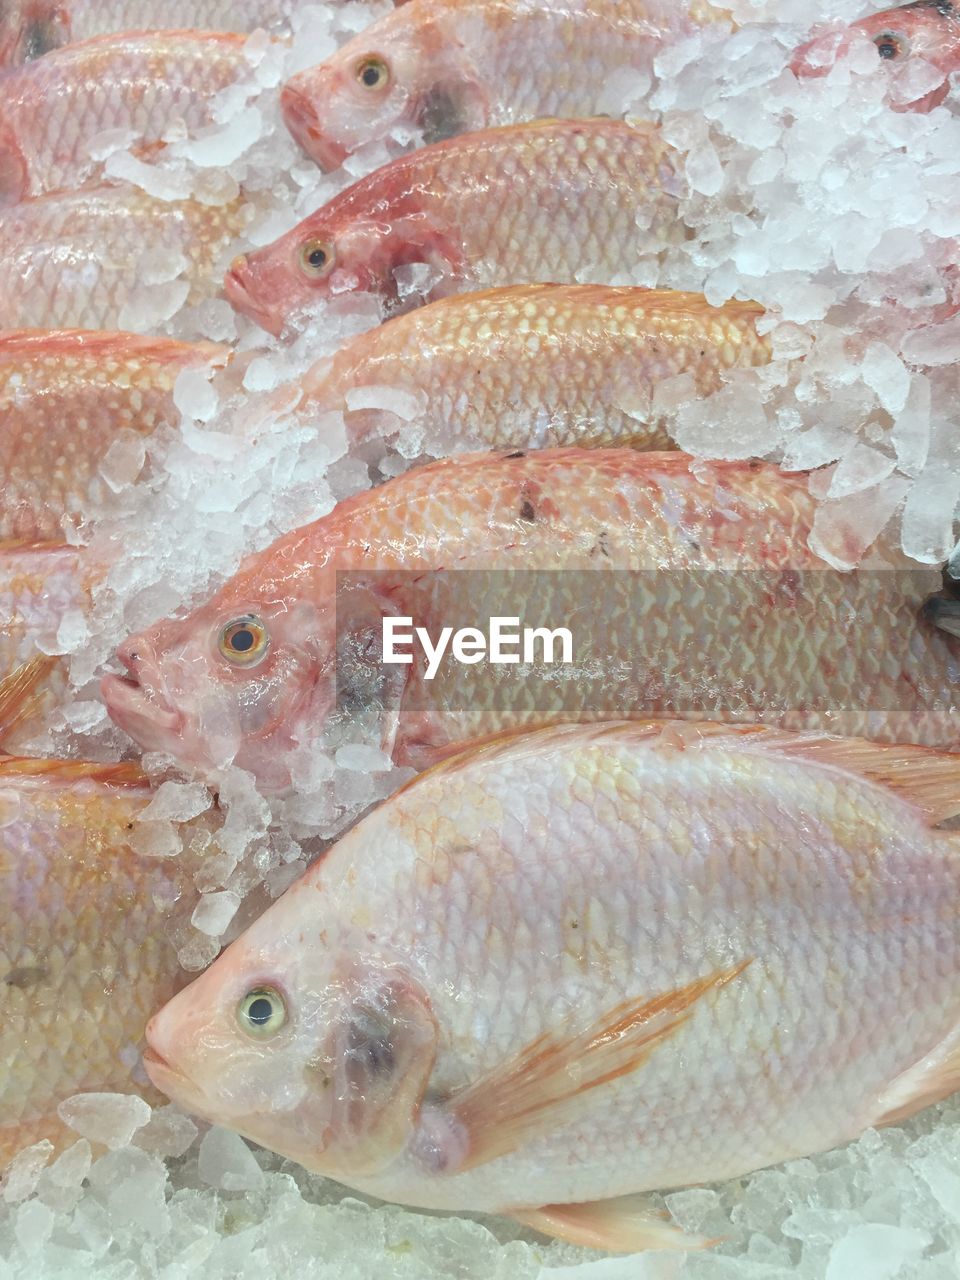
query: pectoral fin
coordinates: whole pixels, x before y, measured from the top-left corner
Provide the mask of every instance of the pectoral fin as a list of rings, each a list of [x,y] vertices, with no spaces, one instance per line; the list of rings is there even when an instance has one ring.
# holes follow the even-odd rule
[[[919,1062],[896,1078],[879,1098],[875,1115],[867,1121],[872,1126],[883,1126],[900,1123],[922,1109],[944,1099],[960,1089],[960,1027]]]
[[[550,1033],[541,1035],[504,1064],[442,1103],[432,1099],[423,1109],[417,1153],[422,1163],[434,1173],[459,1173],[504,1156],[576,1117],[590,1091],[639,1069],[661,1042],[681,1028],[700,1000],[735,980],[749,966],[749,959],[729,968],[717,970],[684,986],[655,997],[624,1001],[581,1032],[566,1036]]]
[[[653,1209],[644,1197],[638,1195],[578,1204],[558,1204],[512,1211],[507,1215],[541,1233],[575,1245],[619,1253],[631,1253],[649,1249],[697,1250],[708,1247],[717,1241],[703,1237],[688,1236],[664,1215]]]
[[[16,669],[0,682],[0,742],[25,721],[38,712],[42,696],[40,689],[56,664],[58,659],[40,654]]]

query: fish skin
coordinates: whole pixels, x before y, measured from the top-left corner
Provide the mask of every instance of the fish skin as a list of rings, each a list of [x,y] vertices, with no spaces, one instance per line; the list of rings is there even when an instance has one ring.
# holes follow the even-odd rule
[[[188,980],[166,931],[171,909],[193,892],[184,861],[139,856],[131,846],[131,828],[152,797],[148,782],[134,765],[108,766],[75,762],[2,760],[0,767],[0,969],[6,1011],[0,1033],[0,1166],[25,1146],[45,1138],[65,1147],[78,1137],[56,1116],[59,1102],[84,1091],[138,1093],[155,1103],[159,1096],[132,1073],[131,1065],[149,1015]],[[202,817],[189,825],[197,833],[208,820]]]
[[[90,156],[89,141],[109,129],[126,129],[137,135],[135,146],[150,155],[163,145],[161,139],[180,121],[190,134],[216,121],[211,108],[217,93],[250,77],[253,68],[244,51],[246,36],[220,32],[162,31],[105,36],[65,47],[0,78],[0,207],[55,191],[86,186],[102,177],[102,163]]]
[[[585,117],[609,112],[609,80],[628,73],[651,74],[654,57],[666,44],[688,35],[700,25],[728,18],[706,3],[689,7],[664,0],[554,0],[549,4],[511,0],[412,0],[400,11],[387,14],[339,49],[328,61],[294,75],[285,85],[280,104],[288,127],[305,151],[325,169],[333,169],[362,144],[387,137],[397,125],[421,129],[427,143],[461,133],[550,116]],[[387,80],[367,88],[359,77],[359,69],[373,57],[387,69]]]
[[[879,571],[866,579],[834,574],[807,546],[816,508],[804,475],[789,476],[766,464],[696,463],[684,454],[573,448],[514,454],[467,454],[417,469],[339,504],[331,514],[287,535],[245,562],[217,594],[185,617],[170,619],[126,640],[117,652],[129,676],[106,676],[101,688],[111,717],[146,749],[167,751],[185,766],[210,774],[229,760],[252,772],[264,790],[287,788],[297,745],[340,723],[373,718],[372,729],[397,762],[425,767],[461,745],[504,732],[564,721],[646,717],[775,721],[793,729],[814,728],[943,746],[957,744],[960,669],[955,639],[915,615],[941,582],[938,572],[921,570],[896,547],[877,546],[863,563]],[[383,616],[413,617],[435,640],[442,626],[484,625],[488,617],[517,615],[522,602],[526,625],[570,626],[582,658],[555,680],[556,667],[464,666],[453,661],[428,682],[420,652],[413,665],[382,668],[363,654],[380,651]],[[257,665],[238,668],[221,655],[217,639],[227,623],[250,614],[262,620],[271,645]],[[354,571],[355,590],[337,598],[337,571]],[[524,571],[541,571],[541,579],[518,578]]]
[[[191,344],[164,338],[149,338],[127,333],[74,330],[20,330],[0,333],[0,472],[5,477],[0,499],[0,539],[55,539],[63,536],[63,517],[76,514],[78,501],[87,491],[117,434],[133,432],[145,437],[164,425],[177,426],[180,415],[173,402],[174,383],[182,369],[225,363],[230,350],[212,343]]]
[[[515,447],[632,445],[650,449],[672,449],[669,422],[651,411],[650,398],[661,381],[687,371],[694,376],[698,396],[720,389],[724,370],[768,363],[770,343],[755,330],[764,309],[750,302],[733,302],[714,308],[699,294],[614,286],[523,286],[446,298],[395,318],[351,340],[328,361],[322,361],[306,374],[297,412],[309,422],[330,411],[344,413],[349,438],[354,442],[396,429],[398,419],[377,409],[349,408],[349,394],[370,386],[415,396],[420,405],[414,421],[426,425],[424,451],[441,456],[470,449]]]
[[[396,301],[395,266],[426,261],[445,277],[433,294],[529,283],[606,283],[690,234],[678,217],[678,198],[686,190],[682,162],[654,124],[600,120],[543,121],[457,137],[403,156],[353,184],[273,244],[236,260],[227,276],[226,293],[235,307],[278,336],[297,311],[332,293],[354,288],[374,292],[389,306]],[[302,248],[313,240],[325,245],[331,256],[326,276],[310,278],[299,260]]]
[[[839,1145],[898,1111],[909,1114],[958,1085],[960,846],[957,832],[934,831],[908,791],[885,785],[883,747],[840,739],[811,741],[723,726],[605,725],[548,730],[468,754],[414,781],[357,824],[204,973],[149,1022],[146,1062],[154,1083],[182,1106],[371,1195],[427,1208],[516,1213],[544,1204],[593,1206],[612,1197],[711,1182]],[[581,1093],[572,1039],[630,1001],[675,992],[715,972],[724,975],[636,1065]],[[275,1037],[248,1038],[237,1023],[237,1005],[249,989],[267,986],[283,993],[288,1020]],[[552,1057],[572,1099],[552,1112],[529,1077]],[[958,805],[957,761],[920,752],[946,773],[942,798]],[[950,1055],[953,1073],[917,1068],[939,1046]],[[530,1068],[517,1080],[510,1071],[526,1054]],[[392,1101],[413,1096],[400,1121]]]
[[[900,67],[906,67],[910,59],[922,59],[943,72],[944,83],[915,100],[897,100],[891,103],[894,110],[926,113],[943,102],[949,91],[948,76],[960,69],[960,9],[948,0],[920,0],[914,3],[895,7],[871,14],[839,30],[816,34],[794,52],[790,65],[795,74],[802,78],[816,78],[826,75],[837,60],[847,53],[857,39],[873,40],[878,50],[878,68],[885,72],[896,86]]]
[[[164,30],[191,29],[215,31],[251,32],[261,27],[273,32],[288,30],[290,14],[297,8],[296,0],[166,0],[161,15],[152,0],[6,0],[0,15],[0,67],[18,66],[64,46],[104,35],[157,28],[159,20]]]
[[[245,228],[251,211],[241,198],[223,206],[209,206],[192,200],[165,202],[125,185],[54,194],[0,211],[0,293],[5,305],[4,323],[9,327],[126,329],[124,308],[143,288],[143,268],[154,254],[180,253],[187,259],[185,302],[195,304],[219,293],[222,252]]]

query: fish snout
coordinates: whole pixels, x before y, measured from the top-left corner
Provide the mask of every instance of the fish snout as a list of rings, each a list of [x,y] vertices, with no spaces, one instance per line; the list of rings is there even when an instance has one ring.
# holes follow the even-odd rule
[[[183,720],[166,693],[155,646],[145,635],[134,635],[123,642],[117,649],[117,656],[129,674],[125,676],[105,675],[101,682],[101,692],[109,713],[118,724],[143,744],[150,742],[152,746],[157,733],[177,733]]]
[[[323,127],[316,109],[314,95],[304,92],[293,79],[284,86],[281,95],[281,110],[288,130],[303,150],[326,172],[339,168],[349,153],[345,147],[328,136]]]
[[[232,262],[225,276],[224,291],[227,299],[236,311],[246,316],[275,337],[281,337],[283,325],[282,314],[267,305],[263,295],[263,288],[258,286],[258,272],[255,262],[245,255],[238,255]]]

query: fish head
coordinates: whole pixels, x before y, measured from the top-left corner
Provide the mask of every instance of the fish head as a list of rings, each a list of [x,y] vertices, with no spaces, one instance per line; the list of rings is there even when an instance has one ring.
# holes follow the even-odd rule
[[[69,42],[70,36],[69,14],[66,5],[55,0],[0,0],[0,67],[14,67],[33,60]]]
[[[290,756],[306,723],[322,723],[336,697],[331,655],[333,623],[309,602],[286,598],[282,589],[271,584],[272,589],[246,593],[226,590],[186,618],[167,620],[124,641],[117,654],[129,673],[124,677],[109,675],[102,680],[102,694],[112,719],[146,749],[168,752],[182,764],[210,777],[231,763],[252,772],[263,790],[282,790],[290,784]]]
[[[490,116],[488,100],[470,59],[454,10],[412,1],[344,45],[329,61],[294,75],[284,88],[281,101],[285,122],[298,143],[323,169],[330,171],[365,144],[398,133],[401,141],[415,129],[427,143],[486,127]]]
[[[795,51],[790,66],[798,77],[813,78],[826,75],[837,61],[848,55],[859,44],[870,42],[875,47],[878,66],[882,65],[897,76],[909,62],[924,60],[946,76],[960,67],[960,9],[950,0],[916,0],[912,3],[872,14],[846,27],[816,36]],[[943,101],[949,91],[945,81],[910,101],[909,92],[894,105],[902,109],[927,112]]]
[[[428,263],[441,278],[457,274],[463,266],[463,248],[451,228],[439,226],[408,179],[404,162],[398,162],[362,181],[269,246],[235,259],[226,277],[225,292],[232,305],[277,337],[300,326],[302,319],[325,300],[345,292],[370,292],[379,298],[386,312],[392,310],[399,296],[394,269],[410,263]]]
[[[147,1025],[144,1063],[153,1083],[185,1110],[232,1129],[316,1172],[343,1177],[379,1172],[399,1156],[409,1142],[436,1055],[437,1031],[427,996],[402,967],[365,952],[361,934],[351,940],[333,916],[341,894],[324,890],[310,871],[202,974],[155,1015]]]

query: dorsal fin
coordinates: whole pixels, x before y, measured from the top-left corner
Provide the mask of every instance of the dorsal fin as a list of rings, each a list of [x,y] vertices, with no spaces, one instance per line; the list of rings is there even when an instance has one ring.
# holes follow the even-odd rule
[[[22,757],[0,757],[0,780],[11,777],[47,779],[63,782],[74,782],[88,779],[108,786],[121,787],[147,787],[150,781],[135,761],[117,762],[103,762],[30,758]]]
[[[38,690],[58,662],[56,658],[40,654],[16,669],[0,681],[0,743],[15,729],[33,714],[39,701]]]

